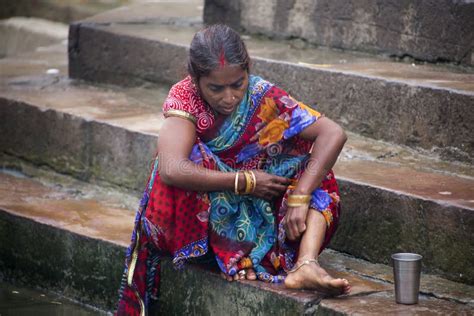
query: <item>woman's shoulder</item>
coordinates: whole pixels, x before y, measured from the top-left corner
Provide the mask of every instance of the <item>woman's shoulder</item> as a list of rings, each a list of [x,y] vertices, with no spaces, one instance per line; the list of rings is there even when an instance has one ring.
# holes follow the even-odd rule
[[[270,103],[278,109],[278,113],[289,112],[293,112],[293,110],[298,109],[306,110],[310,114],[316,117],[320,117],[322,114],[311,107],[299,101],[294,98],[284,89],[260,77],[256,76],[251,76],[250,80],[254,80],[255,84],[254,87],[254,91],[258,91],[260,88],[258,87],[267,87],[261,90],[263,92],[260,99],[266,101],[271,100]],[[295,113],[299,113],[298,111]]]
[[[266,93],[270,92],[275,93],[282,95],[288,95],[288,93],[282,88],[272,82],[265,79],[257,75],[250,75],[249,78],[249,85],[250,89],[254,92],[262,92]]]
[[[190,76],[189,75],[186,77],[172,86],[169,92],[168,97],[172,96],[173,97],[184,99],[195,96],[199,96],[199,94],[195,85]]]
[[[199,113],[208,110],[198,91],[190,76],[187,77],[173,85],[170,90],[166,99],[163,105],[163,110],[165,113],[171,110],[178,110],[185,111],[195,116],[197,116]]]
[[[163,112],[165,117],[176,116],[186,119],[192,122],[196,125],[196,129],[198,133],[201,133],[207,129],[213,122],[213,115],[210,111],[209,108],[201,97],[197,89],[190,76],[188,76],[172,86],[169,92],[168,96],[163,105]]]
[[[278,102],[280,98],[284,99],[290,95],[284,89],[273,83],[261,77],[252,74],[249,78],[249,84],[251,95],[260,97],[259,99],[263,98],[263,97],[267,98],[269,97]]]

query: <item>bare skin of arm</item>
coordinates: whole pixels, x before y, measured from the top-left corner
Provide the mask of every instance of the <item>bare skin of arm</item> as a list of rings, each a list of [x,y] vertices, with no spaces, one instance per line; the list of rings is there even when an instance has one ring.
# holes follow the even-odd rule
[[[336,123],[325,117],[321,117],[313,124],[300,133],[301,137],[308,140],[315,141],[309,162],[305,171],[301,177],[293,193],[296,195],[308,195],[321,185],[321,183],[327,173],[334,165],[347,139],[343,129]],[[289,208],[286,215],[285,226],[288,238],[291,240],[297,240],[306,229],[306,221],[308,210],[308,206],[297,207]]]
[[[235,173],[230,173],[210,170],[200,166],[189,160],[189,157],[196,138],[196,133],[194,124],[184,119],[175,117],[170,117],[166,119],[162,128],[158,142],[159,163],[159,173],[164,183],[184,189],[199,191],[213,191],[234,190]],[[270,199],[282,194],[285,190],[290,181],[285,178],[276,176],[260,171],[254,171],[258,185],[253,194],[258,197],[266,199]],[[245,186],[245,179],[241,172],[239,180],[239,189],[242,190]]]

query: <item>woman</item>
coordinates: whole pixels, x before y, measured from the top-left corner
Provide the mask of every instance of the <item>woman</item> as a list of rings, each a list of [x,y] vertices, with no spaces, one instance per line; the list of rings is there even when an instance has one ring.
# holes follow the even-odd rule
[[[175,265],[179,268],[186,260],[210,255],[216,260],[225,278],[229,281],[239,279],[260,280],[268,282],[284,282],[286,287],[294,289],[314,289],[333,295],[349,293],[351,287],[346,279],[333,279],[317,262],[317,257],[328,243],[337,225],[339,214],[339,195],[336,181],[331,170],[346,140],[343,130],[335,123],[309,107],[296,101],[284,91],[259,77],[248,74],[250,61],[244,44],[236,32],[224,25],[214,25],[196,33],[190,47],[188,66],[189,76],[172,87],[163,108],[166,119],[160,132],[157,157],[136,218],[136,224],[128,254],[118,309],[119,314],[137,314],[153,305],[157,299],[161,255],[171,254]]]

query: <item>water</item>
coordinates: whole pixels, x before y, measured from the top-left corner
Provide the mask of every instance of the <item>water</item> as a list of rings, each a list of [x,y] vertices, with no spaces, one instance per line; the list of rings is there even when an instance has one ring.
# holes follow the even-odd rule
[[[0,282],[0,316],[56,316],[80,316],[107,315],[107,313],[96,309],[79,304],[54,294],[49,293],[42,291],[19,287],[4,282]]]

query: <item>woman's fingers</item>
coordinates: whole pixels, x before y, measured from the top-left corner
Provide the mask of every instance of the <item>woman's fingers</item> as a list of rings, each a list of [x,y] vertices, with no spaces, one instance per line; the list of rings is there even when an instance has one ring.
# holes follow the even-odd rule
[[[307,211],[306,206],[297,207],[293,208],[292,207],[288,208],[287,213],[285,217],[285,221],[284,226],[287,233],[287,237],[291,240],[295,240],[299,238],[306,229],[306,219]]]
[[[285,216],[285,221],[284,225],[286,233],[286,236],[289,240],[293,241],[296,239],[295,234],[294,224],[290,219],[287,213],[287,216]]]
[[[287,185],[277,184],[279,183],[273,183],[271,186],[271,187],[275,192],[276,193],[281,194],[285,192],[287,188]]]
[[[273,182],[280,183],[282,185],[289,186],[287,185],[291,184],[291,180],[288,178],[278,176],[274,176],[273,181]]]
[[[297,225],[295,221],[293,220],[294,221],[290,221],[290,225],[291,237],[292,239],[290,240],[295,240],[299,237],[299,233]]]
[[[254,191],[253,195],[258,196],[256,197],[262,198],[269,201],[280,196],[285,192],[283,191],[279,191],[278,189],[274,188],[259,188]]]

